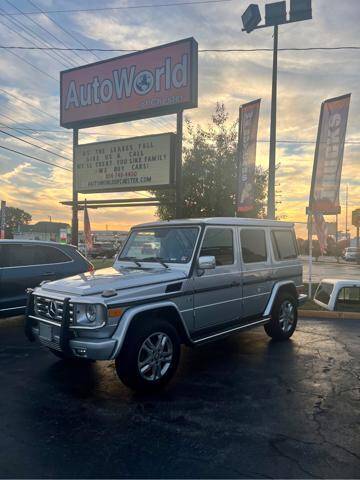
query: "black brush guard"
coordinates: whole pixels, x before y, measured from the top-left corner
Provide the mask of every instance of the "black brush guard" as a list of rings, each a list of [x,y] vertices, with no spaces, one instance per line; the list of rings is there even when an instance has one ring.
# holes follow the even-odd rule
[[[69,344],[70,338],[70,298],[65,298],[63,301],[63,310],[61,323],[60,328],[60,334],[59,345],[62,352],[66,355],[72,355],[71,349]],[[34,297],[33,290],[27,290],[28,295],[26,309],[25,328],[24,326],[25,335],[30,342],[34,342],[36,338],[33,332],[34,322]]]

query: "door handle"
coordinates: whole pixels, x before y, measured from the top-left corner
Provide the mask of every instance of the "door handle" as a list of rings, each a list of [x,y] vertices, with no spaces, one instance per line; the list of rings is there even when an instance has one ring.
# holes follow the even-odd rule
[[[231,286],[234,287],[240,286],[240,282],[234,281],[232,283],[231,281]]]
[[[41,275],[43,276],[50,276],[55,275],[55,272],[46,272]]]

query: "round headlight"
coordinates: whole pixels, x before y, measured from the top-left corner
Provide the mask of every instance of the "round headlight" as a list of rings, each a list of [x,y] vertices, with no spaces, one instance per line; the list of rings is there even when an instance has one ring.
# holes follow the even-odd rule
[[[92,323],[96,321],[96,316],[97,312],[96,310],[96,306],[90,304],[86,306],[86,317],[89,322]]]

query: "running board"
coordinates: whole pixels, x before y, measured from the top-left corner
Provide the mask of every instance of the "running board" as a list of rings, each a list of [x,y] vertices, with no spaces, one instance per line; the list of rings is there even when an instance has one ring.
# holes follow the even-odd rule
[[[248,324],[243,325],[235,327],[232,328],[227,330],[218,332],[195,340],[192,340],[192,343],[197,344],[206,343],[204,342],[210,341],[214,339],[223,337],[233,333],[260,325],[268,323],[271,319],[271,317],[266,317]]]

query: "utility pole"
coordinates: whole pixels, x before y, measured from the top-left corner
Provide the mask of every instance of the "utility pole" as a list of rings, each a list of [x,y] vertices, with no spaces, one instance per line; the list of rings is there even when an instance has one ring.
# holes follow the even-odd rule
[[[277,72],[278,50],[278,25],[274,25],[273,44],[273,59],[272,82],[271,112],[270,137],[269,162],[268,191],[267,216],[270,219],[275,219],[275,213],[276,209],[275,202],[275,181],[276,159],[276,137],[277,103]]]

